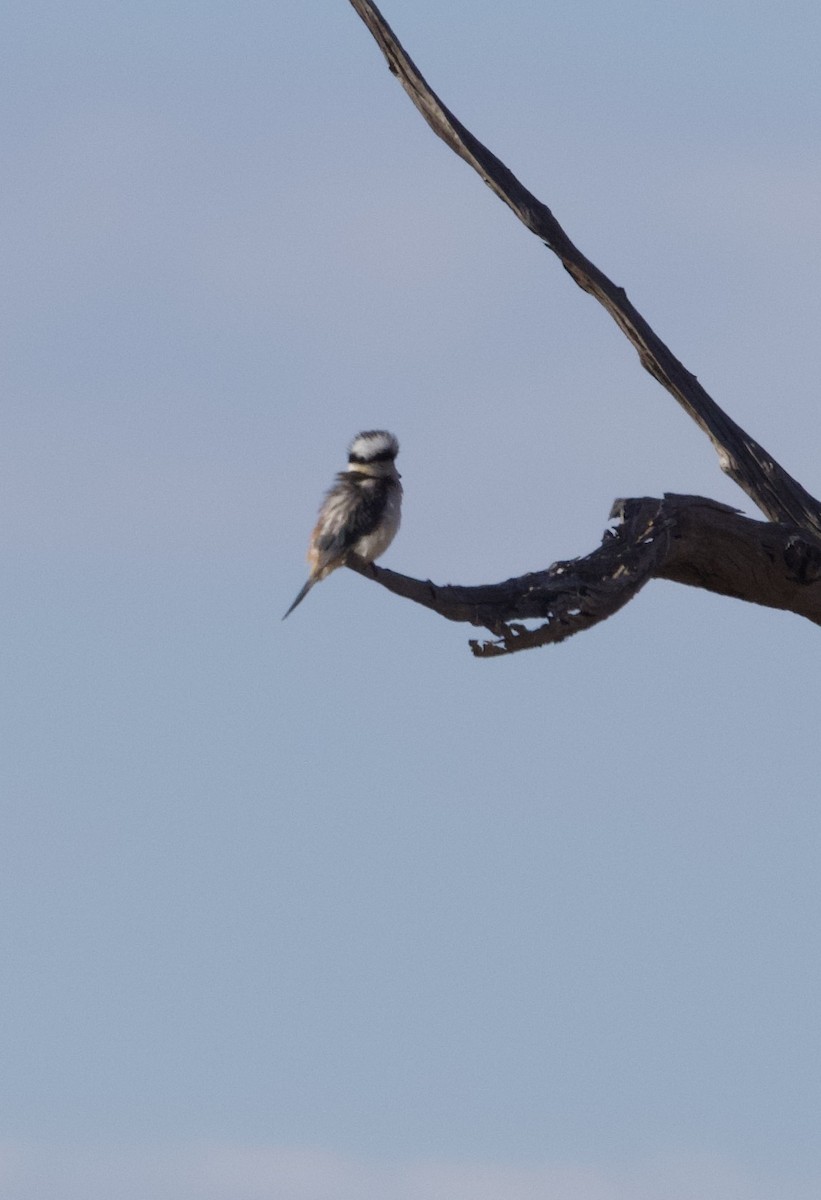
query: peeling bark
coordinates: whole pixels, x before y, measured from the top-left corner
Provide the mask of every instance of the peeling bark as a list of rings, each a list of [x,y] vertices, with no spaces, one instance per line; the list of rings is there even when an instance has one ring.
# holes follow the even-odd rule
[[[600,546],[585,557],[555,563],[549,568],[494,584],[473,586],[439,585],[409,577],[350,556],[347,566],[391,591],[424,606],[451,620],[487,628],[496,640],[470,643],[474,655],[488,657],[559,642],[596,624],[617,612],[651,579],[664,579],[794,613],[821,626],[821,546],[798,532],[791,523],[757,522],[714,500],[696,496],[668,494],[662,498],[637,498],[617,501],[610,515],[619,522],[605,533]],[[519,623],[530,619],[544,622],[533,630]]]

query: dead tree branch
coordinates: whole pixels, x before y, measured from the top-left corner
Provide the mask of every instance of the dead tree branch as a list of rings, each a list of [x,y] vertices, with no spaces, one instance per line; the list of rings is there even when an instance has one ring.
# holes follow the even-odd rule
[[[371,0],[349,0],[381,48],[389,66],[433,131],[476,171],[496,195],[506,203],[523,224],[552,249],[577,284],[602,304],[637,350],[642,365],[666,388],[713,441],[721,466],[771,521],[786,521],[814,536],[821,537],[821,504],[718,406],[697,380],[673,354],[628,300],[624,289],[617,286],[578,250],[545,204],[538,200],[491,151],[475,138],[434,93]]]
[[[651,579],[665,579],[795,613],[821,626],[821,548],[815,540],[797,531],[792,523],[757,522],[722,504],[703,497],[669,494],[662,499],[642,498],[617,501],[610,515],[619,523],[605,532],[601,546],[583,558],[554,563],[550,568],[491,585],[469,586],[440,585],[414,579],[351,556],[348,567],[375,580],[390,591],[422,605],[448,619],[485,627],[496,640],[470,643],[475,656],[490,657],[557,642],[598,623],[621,609]],[[533,619],[545,622],[533,630],[518,623]]]
[[[495,640],[470,643],[475,655],[489,657],[561,641],[602,621],[623,607],[651,579],[666,579],[794,613],[821,625],[821,504],[721,409],[628,300],[627,295],[579,251],[546,206],[524,187],[511,171],[465,128],[434,93],[371,0],[349,0],[381,48],[389,66],[433,131],[474,169],[523,224],[554,252],[577,284],[601,303],[638,352],[642,365],[665,387],[713,442],[721,467],[768,517],[768,522],[754,521],[726,506],[702,497],[674,495],[618,501],[610,516],[618,520],[592,554],[494,585],[460,587],[416,580],[353,558],[347,565],[397,593],[450,619],[487,628]],[[541,622],[535,629],[520,623],[535,620]]]

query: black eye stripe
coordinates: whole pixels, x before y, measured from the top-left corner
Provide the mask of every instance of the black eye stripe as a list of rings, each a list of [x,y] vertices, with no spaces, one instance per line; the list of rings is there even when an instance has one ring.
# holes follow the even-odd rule
[[[361,464],[365,464],[379,462],[393,461],[396,456],[394,451],[390,450],[385,450],[377,454],[368,456],[353,454],[349,454],[349,462]]]

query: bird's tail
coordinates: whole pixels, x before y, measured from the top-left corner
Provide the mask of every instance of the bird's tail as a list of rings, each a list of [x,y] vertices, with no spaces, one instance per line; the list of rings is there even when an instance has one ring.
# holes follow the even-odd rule
[[[291,605],[282,618],[283,620],[299,605],[317,581],[315,577],[310,577],[300,591]]]

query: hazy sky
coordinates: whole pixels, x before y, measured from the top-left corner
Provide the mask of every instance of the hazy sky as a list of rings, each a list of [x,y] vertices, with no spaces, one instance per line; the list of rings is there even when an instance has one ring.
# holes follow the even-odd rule
[[[751,511],[703,436],[647,374],[611,321],[418,117],[347,2],[6,2],[0,22],[2,137],[2,708],[0,1200],[815,1200],[821,1193],[821,819],[819,630],[797,618],[671,585],[653,584],[613,620],[559,647],[484,663],[470,657],[467,628],[448,623],[343,570],[318,587],[284,625],[279,619],[305,577],[304,548],[320,498],[357,430],[385,426],[400,437],[406,515],[385,565],[438,582],[493,582],[594,548],[615,496],[697,491]],[[818,386],[821,246],[821,7],[796,0],[784,4],[385,0],[384,13],[442,98],[554,211],[576,242],[616,281],[720,403],[815,494],[821,492]]]

